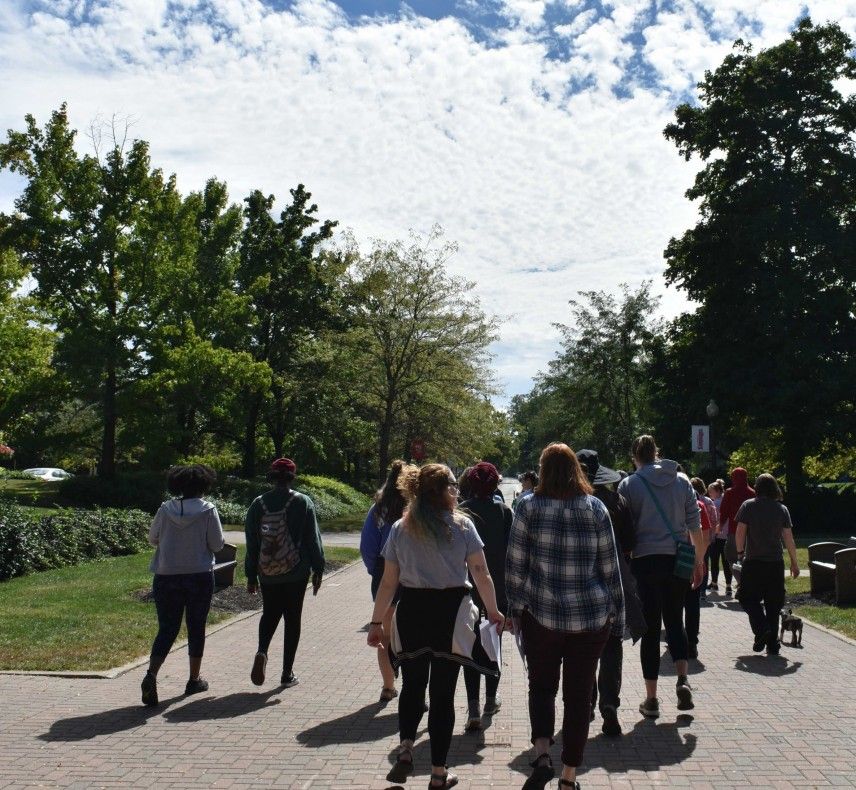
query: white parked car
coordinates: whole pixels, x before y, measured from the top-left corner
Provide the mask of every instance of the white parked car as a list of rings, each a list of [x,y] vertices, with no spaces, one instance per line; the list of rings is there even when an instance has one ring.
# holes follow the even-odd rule
[[[38,467],[23,470],[23,473],[31,475],[32,477],[46,481],[50,481],[66,479],[73,476],[64,470],[58,468]]]

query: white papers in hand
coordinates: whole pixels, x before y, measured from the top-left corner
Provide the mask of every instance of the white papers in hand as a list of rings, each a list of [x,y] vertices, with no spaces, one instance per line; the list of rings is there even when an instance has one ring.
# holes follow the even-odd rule
[[[497,633],[496,626],[486,619],[481,619],[479,626],[481,644],[486,654],[490,660],[501,663],[501,642],[500,635]]]

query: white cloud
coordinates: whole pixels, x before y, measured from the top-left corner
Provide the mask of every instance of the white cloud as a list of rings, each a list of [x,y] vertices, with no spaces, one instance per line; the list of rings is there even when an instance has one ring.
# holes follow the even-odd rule
[[[710,0],[703,15],[693,0],[677,0],[650,20],[651,0],[614,0],[598,18],[577,0],[566,0],[570,23],[548,32],[542,2],[507,0],[508,27],[492,32],[505,46],[483,46],[455,17],[432,22],[413,13],[351,25],[331,0],[301,0],[290,10],[275,10],[257,0],[151,0],[94,0],[88,4],[42,0],[32,14],[20,0],[0,6],[0,128],[20,128],[25,112],[35,113],[40,122],[67,99],[73,124],[84,130],[95,116],[127,115],[135,118],[134,134],[150,141],[154,163],[178,174],[181,189],[200,188],[211,174],[226,180],[236,202],[256,186],[284,200],[295,183],[305,182],[325,217],[335,218],[362,237],[396,238],[439,221],[461,248],[450,267],[476,280],[486,309],[510,319],[503,324],[496,363],[510,395],[522,390],[556,350],[557,336],[550,323],[568,320],[567,302],[581,289],[613,289],[620,282],[660,277],[666,242],[694,222],[695,209],[682,197],[695,172],[661,135],[679,96],[720,60],[738,34],[766,46],[785,37],[802,4],[785,0],[756,3],[751,14],[742,0]],[[835,17],[856,31],[856,0],[816,0],[808,5],[818,21]],[[628,78],[628,67],[641,57],[658,78],[654,85]],[[568,59],[547,58],[550,35],[573,39]],[[8,209],[20,183],[7,175],[0,176],[0,209]],[[686,295],[668,290],[662,309],[671,316],[687,306]],[[571,79],[589,87],[568,95]]]

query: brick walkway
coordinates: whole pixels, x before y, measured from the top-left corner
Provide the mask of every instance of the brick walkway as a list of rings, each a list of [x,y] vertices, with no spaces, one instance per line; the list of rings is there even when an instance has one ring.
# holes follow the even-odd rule
[[[329,579],[317,599],[307,598],[304,631],[296,668],[302,683],[284,692],[277,689],[282,645],[276,639],[270,662],[271,682],[257,690],[248,678],[258,619],[252,616],[209,637],[204,670],[212,689],[206,694],[183,699],[186,657],[184,649],[170,656],[159,677],[162,706],[152,711],[139,706],[140,669],[112,680],[0,675],[0,787],[195,787],[383,788],[397,729],[395,703],[384,708],[376,701],[380,686],[373,652],[366,647],[363,628],[370,615],[368,577],[355,566]],[[678,717],[671,693],[674,673],[669,660],[664,661],[663,714],[657,723],[642,721],[636,709],[643,692],[637,648],[626,648],[624,703],[619,715],[626,734],[619,742],[605,740],[594,723],[580,777],[584,787],[815,787],[856,785],[856,647],[808,626],[802,650],[785,647],[779,660],[753,655],[746,617],[723,601],[702,611],[702,661],[694,672],[697,706],[693,716]],[[459,720],[449,759],[464,787],[520,787],[525,777],[529,733],[524,675],[517,655],[509,648],[501,690],[505,705],[482,735],[463,734],[463,681],[459,685]],[[428,754],[424,737],[416,749],[417,773],[406,786],[427,785]]]

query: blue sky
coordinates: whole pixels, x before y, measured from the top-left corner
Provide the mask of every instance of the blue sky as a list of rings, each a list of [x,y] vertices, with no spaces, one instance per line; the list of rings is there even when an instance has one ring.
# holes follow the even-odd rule
[[[1,0],[0,5],[0,128],[20,128],[27,112],[41,121],[66,100],[82,151],[92,144],[84,131],[111,118],[131,121],[131,134],[150,141],[153,163],[177,175],[182,190],[199,189],[212,174],[227,181],[235,202],[256,187],[283,197],[298,181],[308,186],[323,215],[337,219],[360,240],[401,238],[440,223],[459,249],[449,268],[475,281],[484,308],[501,319],[501,337],[492,350],[505,398],[528,389],[558,348],[556,323],[569,320],[568,302],[579,290],[606,289],[653,278],[666,317],[692,307],[687,295],[662,285],[663,248],[695,221],[695,208],[683,196],[699,163],[685,163],[661,134],[677,103],[691,99],[705,69],[715,68],[739,36],[762,48],[781,41],[805,12],[819,22],[834,20],[856,35],[856,0],[414,0],[406,4],[385,0]],[[0,210],[10,210],[21,181],[0,173]]]

